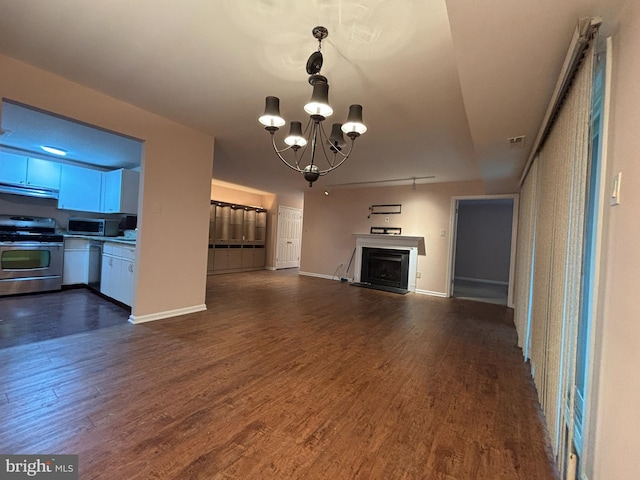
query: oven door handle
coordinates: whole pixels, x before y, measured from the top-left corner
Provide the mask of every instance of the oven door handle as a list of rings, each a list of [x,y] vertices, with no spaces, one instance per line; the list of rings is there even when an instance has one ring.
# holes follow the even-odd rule
[[[19,242],[0,242],[0,248],[13,248],[17,249],[22,248],[35,248],[46,247],[48,248],[53,247],[57,247],[62,248],[64,243],[48,242],[27,242],[21,241]]]

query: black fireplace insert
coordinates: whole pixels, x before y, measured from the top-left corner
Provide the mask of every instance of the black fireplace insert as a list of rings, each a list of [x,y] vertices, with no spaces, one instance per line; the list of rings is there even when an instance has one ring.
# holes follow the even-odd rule
[[[384,290],[400,293],[407,293],[410,251],[406,250],[362,247],[362,252],[361,283],[374,288],[378,287]]]

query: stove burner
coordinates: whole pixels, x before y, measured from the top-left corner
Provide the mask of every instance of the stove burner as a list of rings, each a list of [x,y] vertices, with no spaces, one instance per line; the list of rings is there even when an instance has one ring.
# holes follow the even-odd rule
[[[0,215],[0,241],[18,243],[22,242],[55,243],[63,243],[63,236],[55,233],[55,220],[51,218],[33,217],[18,216]]]

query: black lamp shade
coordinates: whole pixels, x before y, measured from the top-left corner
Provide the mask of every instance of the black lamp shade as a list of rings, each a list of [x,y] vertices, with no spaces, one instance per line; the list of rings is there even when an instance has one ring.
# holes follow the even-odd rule
[[[366,132],[367,128],[364,124],[362,118],[362,106],[355,104],[349,107],[349,112],[347,121],[342,127],[343,132],[350,136],[358,136]]]
[[[333,111],[329,104],[328,97],[329,85],[325,82],[315,82],[313,85],[313,92],[310,101],[305,105],[304,110],[310,115],[319,115],[323,117],[327,117],[331,115]]]
[[[346,144],[341,130],[342,124],[338,123],[333,123],[331,133],[328,140],[331,145],[332,149],[334,148],[340,151]]]
[[[279,107],[279,98],[274,96],[267,96],[265,104],[265,110],[263,115],[259,117],[259,122],[268,127],[281,127],[286,123],[284,119],[280,116]]]
[[[303,135],[301,122],[297,121],[291,121],[290,124],[290,129],[289,134],[284,140],[287,145],[293,146],[295,145],[299,147],[305,146],[307,142]]]

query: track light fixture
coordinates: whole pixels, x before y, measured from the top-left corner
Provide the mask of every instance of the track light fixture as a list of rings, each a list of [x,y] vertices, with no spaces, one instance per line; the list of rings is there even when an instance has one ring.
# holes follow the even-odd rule
[[[319,73],[323,63],[321,43],[328,35],[328,29],[319,25],[312,30],[312,34],[318,41],[318,50],[312,53],[306,64],[306,71],[310,75],[308,81],[313,88],[311,99],[303,108],[310,117],[303,132],[301,121],[291,121],[289,134],[284,140],[286,147],[278,150],[274,133],[287,122],[279,115],[279,98],[272,96],[266,97],[265,113],[259,117],[259,121],[271,135],[273,149],[282,162],[290,168],[302,174],[311,187],[317,179],[342,165],[351,154],[356,138],[368,131],[362,120],[362,106],[354,104],[349,107],[347,122],[343,124],[333,123],[329,137],[323,127],[324,120],[334,112],[328,101],[328,93],[329,87],[327,78]],[[344,154],[343,150],[347,145],[342,133],[351,139],[348,151]],[[324,169],[317,164],[318,157],[323,157],[327,165]],[[310,159],[305,167],[303,160],[308,150]],[[292,151],[291,157],[288,161],[282,153]]]

